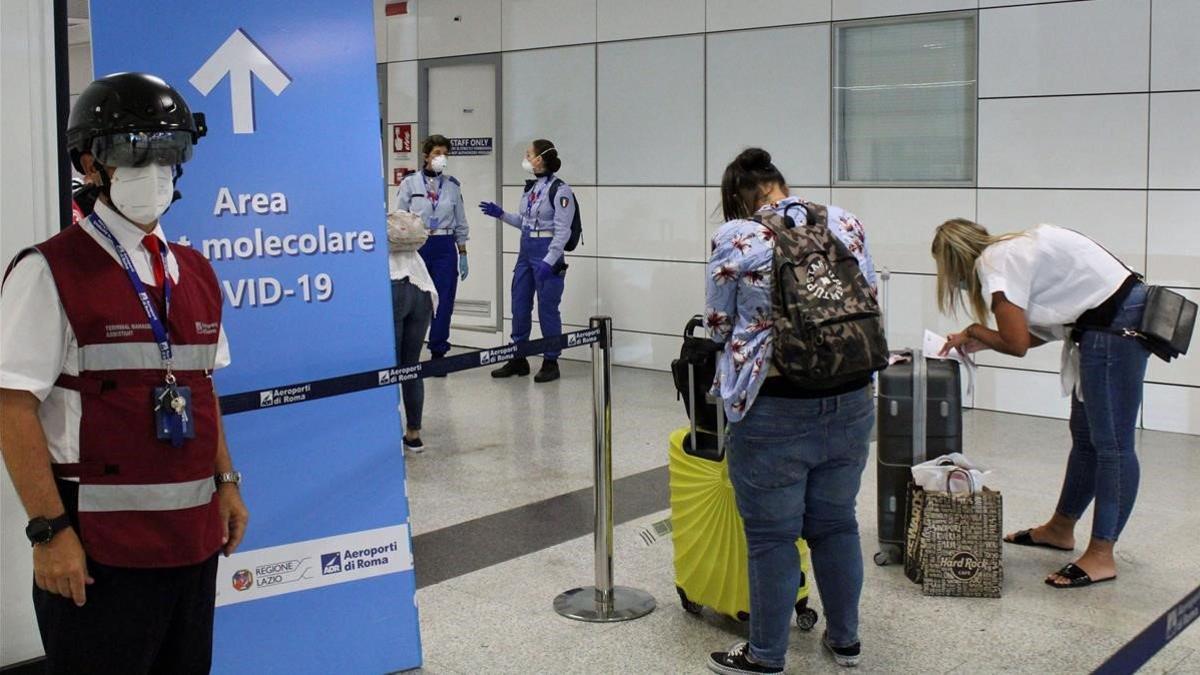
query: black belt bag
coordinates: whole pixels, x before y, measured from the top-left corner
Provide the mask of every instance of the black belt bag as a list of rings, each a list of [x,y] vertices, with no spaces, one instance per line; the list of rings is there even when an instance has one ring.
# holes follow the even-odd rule
[[[1197,311],[1197,304],[1169,288],[1158,286],[1149,286],[1147,295],[1144,315],[1139,328],[1140,337],[1146,342],[1151,351],[1166,361],[1187,353],[1194,329]]]

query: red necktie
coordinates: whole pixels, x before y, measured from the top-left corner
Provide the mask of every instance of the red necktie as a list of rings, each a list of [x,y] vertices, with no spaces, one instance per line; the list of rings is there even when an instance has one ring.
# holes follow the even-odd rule
[[[163,257],[160,250],[160,242],[155,235],[148,235],[142,240],[143,246],[151,253],[153,272],[156,286],[163,287],[165,279],[165,271],[163,265]]]

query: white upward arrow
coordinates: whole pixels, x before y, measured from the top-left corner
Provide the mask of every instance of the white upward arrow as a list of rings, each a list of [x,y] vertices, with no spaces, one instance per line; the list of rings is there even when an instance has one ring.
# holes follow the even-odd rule
[[[252,73],[267,86],[270,91],[277,96],[291,83],[291,79],[256,45],[239,28],[219,47],[188,81],[206,97],[227,73],[230,79],[234,134],[248,134],[255,132],[252,79]]]

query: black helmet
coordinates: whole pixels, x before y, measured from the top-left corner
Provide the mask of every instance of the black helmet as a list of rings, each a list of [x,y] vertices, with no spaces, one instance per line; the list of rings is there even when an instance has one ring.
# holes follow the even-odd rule
[[[84,171],[79,158],[84,153],[93,153],[101,163],[113,166],[143,166],[150,163],[177,165],[190,160],[192,147],[207,131],[203,113],[192,113],[184,98],[161,78],[149,74],[128,72],[112,74],[93,81],[80,95],[70,113],[67,130],[67,144],[71,159],[77,170]]]

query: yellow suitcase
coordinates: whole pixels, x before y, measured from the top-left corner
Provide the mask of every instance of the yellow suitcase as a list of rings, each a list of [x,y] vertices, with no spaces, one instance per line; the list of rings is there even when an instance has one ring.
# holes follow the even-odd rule
[[[742,521],[738,512],[725,458],[718,462],[691,456],[684,452],[683,445],[690,430],[684,427],[671,434],[669,456],[671,518],[677,591],[684,609],[698,615],[705,606],[740,622],[749,619],[748,556]],[[796,624],[802,630],[811,631],[819,619],[815,610],[808,607],[810,568],[809,551],[804,539],[796,541],[801,561],[801,584],[796,605]]]

